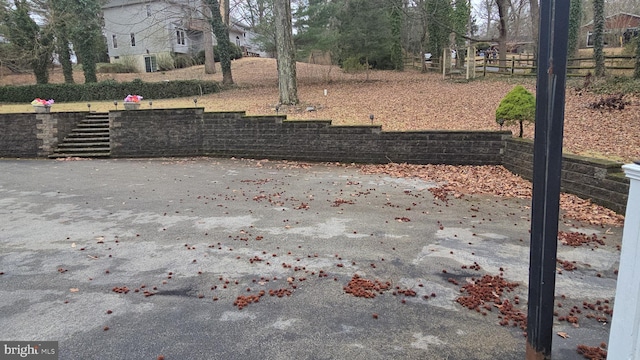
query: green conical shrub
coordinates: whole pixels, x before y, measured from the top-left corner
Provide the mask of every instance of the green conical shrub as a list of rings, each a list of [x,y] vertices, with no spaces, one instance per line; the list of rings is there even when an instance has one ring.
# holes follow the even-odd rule
[[[496,111],[496,121],[498,124],[513,125],[519,122],[520,128],[519,138],[523,136],[523,122],[533,123],[535,120],[535,113],[536,101],[534,96],[526,89],[522,85],[518,85],[508,93],[501,101]]]

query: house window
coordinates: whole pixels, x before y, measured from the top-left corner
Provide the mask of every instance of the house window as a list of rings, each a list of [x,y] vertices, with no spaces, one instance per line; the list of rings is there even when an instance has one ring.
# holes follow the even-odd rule
[[[113,34],[115,35],[112,35],[112,44],[114,49],[118,48],[117,41],[117,35]]]
[[[151,17],[151,5],[146,5],[146,11],[147,17]]]
[[[608,45],[611,38],[612,34],[610,30],[605,30],[602,35],[603,37],[603,45]],[[587,47],[594,47],[593,31],[589,31],[587,32],[587,36],[586,43]],[[616,42],[615,40],[614,43]]]
[[[144,57],[145,63],[145,71],[148,72],[153,72],[157,71],[157,61],[156,56],[152,56],[154,55],[150,56],[146,56]]]
[[[185,45],[185,34],[183,30],[178,30],[180,29],[176,30],[177,44],[181,45]]]
[[[136,46],[136,43],[135,34],[133,33],[130,34],[131,42],[131,46],[134,47]]]

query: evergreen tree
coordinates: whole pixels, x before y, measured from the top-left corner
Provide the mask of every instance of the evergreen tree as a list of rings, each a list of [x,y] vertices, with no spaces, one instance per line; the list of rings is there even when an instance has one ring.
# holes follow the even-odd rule
[[[307,58],[313,51],[330,52],[335,52],[336,48],[337,36],[336,20],[337,2],[322,0],[309,0],[308,5],[298,7],[296,14],[296,23],[297,33],[295,37],[295,43],[300,58]]]
[[[338,36],[336,52],[340,63],[351,58],[355,58],[361,63],[377,69],[394,69],[394,64],[391,57],[392,39],[388,2],[384,0],[351,0],[343,2],[336,16]]]
[[[391,28],[391,46],[390,51],[392,64],[395,70],[403,70],[404,66],[402,42],[402,26],[403,22],[402,11],[402,0],[394,0],[390,2],[390,8],[389,17]]]
[[[7,38],[15,47],[20,52],[20,56],[28,62],[36,78],[37,84],[44,84],[48,83],[49,77],[48,68],[52,61],[53,44],[53,37],[47,28],[42,28],[30,17],[30,4],[25,0],[14,0],[14,8],[7,8],[5,14],[5,24],[10,31],[7,31]]]
[[[71,59],[70,36],[71,28],[73,21],[73,14],[66,13],[66,1],[62,0],[58,0],[56,1],[51,1],[51,10],[49,11],[50,21],[51,19],[50,26],[52,26],[55,36],[56,53],[58,54],[58,59],[62,67],[65,83],[74,83],[73,74],[73,69]]]
[[[531,123],[535,122],[535,115],[536,101],[534,96],[521,85],[517,85],[502,99],[496,111],[495,116],[496,121],[501,125],[513,125],[517,123],[519,124],[519,137],[523,138],[523,122]]]
[[[448,47],[450,33],[452,28],[451,23],[451,18],[452,8],[448,0],[426,0],[425,3],[427,18],[427,31],[428,35],[427,42],[427,51],[431,52],[435,58],[442,56],[445,48]]]
[[[455,6],[452,12],[452,26],[453,30],[456,34],[455,39],[455,44],[458,50],[463,50],[465,43],[465,38],[459,34],[467,34],[467,29],[469,24],[470,18],[470,9],[466,0],[455,0]],[[458,58],[461,63],[464,63],[464,51],[458,51]]]
[[[68,49],[68,39],[71,39],[77,58],[81,62],[85,80],[85,83],[93,83],[97,82],[97,77],[96,73],[97,67],[98,55],[105,40],[102,35],[101,10],[101,0],[52,0],[54,10],[63,11],[66,16],[60,16],[60,21],[64,21],[63,24],[56,23],[52,24],[55,27],[60,26],[64,26],[60,33],[60,38],[58,38],[58,50],[65,54]]]

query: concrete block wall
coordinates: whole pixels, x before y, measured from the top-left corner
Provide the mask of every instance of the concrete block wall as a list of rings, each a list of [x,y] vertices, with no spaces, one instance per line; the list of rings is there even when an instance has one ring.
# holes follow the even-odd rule
[[[202,122],[203,108],[186,108],[184,109],[169,109],[122,111],[111,111],[109,116],[110,120],[110,131],[111,157],[148,157],[195,156],[202,155]]]
[[[629,189],[629,181],[622,172],[621,163],[598,159],[565,154],[563,158],[561,180],[562,191],[576,195],[582,198],[589,198],[595,203],[611,209],[619,213],[624,214],[627,202]],[[533,141],[525,139],[512,138],[505,141],[505,154],[503,160],[503,166],[512,172],[519,175],[528,180],[533,180]]]
[[[432,163],[484,165],[483,164],[501,164],[504,139],[511,134],[507,132],[437,131],[411,132],[382,132],[380,126],[332,126],[330,121],[286,121],[285,116],[246,116],[240,112],[204,113],[202,108],[189,109],[121,111],[111,113],[111,153],[113,157],[194,156],[198,155],[246,157],[310,161],[333,161],[367,163],[407,162],[423,164]]]
[[[40,141],[37,136],[38,132],[37,125],[39,120],[35,114],[0,114],[0,157],[38,157],[38,148]]]
[[[111,157],[224,156],[330,162],[385,163],[443,164],[462,165],[503,165],[514,173],[531,181],[533,164],[533,141],[512,137],[510,132],[454,131],[383,132],[380,126],[333,126],[329,120],[304,121],[286,121],[286,116],[247,116],[242,112],[219,112],[205,113],[203,108],[110,111]],[[46,157],[61,140],[86,116],[87,112],[67,113],[53,113],[45,114],[0,114],[0,157]],[[621,171],[621,164],[607,161],[570,155],[563,155],[562,190],[590,200],[624,214],[630,184]]]
[[[87,112],[53,112],[51,113],[40,113],[0,114],[0,157],[44,157],[48,156],[62,139],[69,134],[72,129],[86,116]]]

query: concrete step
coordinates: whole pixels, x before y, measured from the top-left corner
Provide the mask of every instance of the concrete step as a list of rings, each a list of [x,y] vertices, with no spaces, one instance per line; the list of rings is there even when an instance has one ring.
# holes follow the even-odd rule
[[[108,128],[91,126],[89,127],[77,127],[72,130],[71,133],[77,133],[96,132],[102,132],[109,133]]]
[[[57,153],[57,152],[50,155],[49,154],[49,158],[64,158],[71,157],[92,158],[103,158],[110,157],[110,152],[102,152],[88,153],[90,152],[82,153]]]
[[[108,143],[109,141],[109,137],[107,136],[97,136],[93,137],[87,136],[70,136],[68,137],[64,139],[66,140],[62,143],[69,142],[81,143],[90,142],[103,142]]]
[[[106,147],[102,146],[104,147],[84,147],[62,148],[58,148],[56,152],[65,152],[63,153],[72,152],[82,153],[85,152],[110,152],[110,148],[108,146]]]
[[[79,129],[74,129],[67,137],[67,138],[80,137],[109,137],[109,131],[107,130],[98,130],[94,129],[90,131],[76,131]]]
[[[74,128],[70,133],[58,146],[54,153],[49,156],[49,158],[83,157],[83,158],[110,157],[110,142],[109,119],[108,113],[91,113]]]
[[[109,141],[104,141],[100,142],[65,142],[58,145],[59,149],[78,148],[94,148],[99,147],[104,148],[106,147],[108,149],[110,145]]]
[[[108,122],[99,122],[93,121],[95,122],[83,122],[77,125],[77,128],[98,128],[102,129],[110,127]]]

